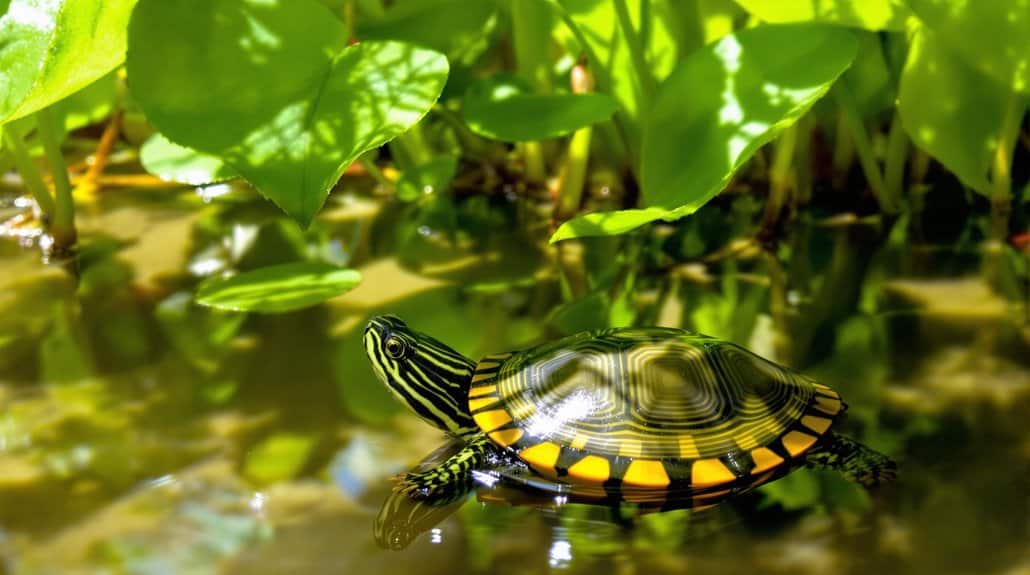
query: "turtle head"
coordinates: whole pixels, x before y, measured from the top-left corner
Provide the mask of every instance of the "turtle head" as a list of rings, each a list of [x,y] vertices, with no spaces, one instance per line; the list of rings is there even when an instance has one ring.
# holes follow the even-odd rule
[[[428,335],[412,330],[397,316],[374,316],[366,327],[364,335],[365,350],[376,374],[394,395],[428,423],[455,435],[462,435],[478,430],[468,410],[467,397],[471,378],[475,369],[475,362]]]

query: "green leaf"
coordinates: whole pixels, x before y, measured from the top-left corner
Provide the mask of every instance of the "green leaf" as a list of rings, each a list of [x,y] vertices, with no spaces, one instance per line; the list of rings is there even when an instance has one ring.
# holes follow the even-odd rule
[[[175,144],[157,132],[147,140],[140,149],[140,162],[148,172],[165,180],[179,182],[192,185],[201,185],[229,180],[238,176],[218,158]]]
[[[845,29],[812,25],[770,25],[739,31],[693,54],[662,85],[646,125],[643,149],[642,179],[645,204],[649,207],[690,211],[703,205],[720,191],[736,171],[762,146],[792,124],[826,93],[835,80],[848,68],[856,54],[857,42],[853,34]]]
[[[447,58],[434,51],[396,42],[367,42],[346,48],[343,26],[324,6],[312,0],[269,3],[261,0],[140,0],[130,27],[127,67],[132,91],[149,120],[172,142],[221,158],[303,226],[307,226],[344,170],[358,155],[385,143],[417,123],[437,99],[447,78]]]
[[[216,277],[208,279],[201,283],[198,289],[196,300],[198,304],[222,309],[266,313],[282,313],[315,305],[347,292],[360,283],[361,275],[356,270],[342,269],[328,264],[315,262],[300,262],[270,266],[246,272],[227,278]]]
[[[767,22],[774,23],[809,22],[814,21],[845,25],[873,30],[903,30],[909,13],[905,7],[897,5],[894,0],[735,0],[744,8],[755,16]]]
[[[620,235],[648,223],[661,219],[670,220],[690,214],[686,211],[680,212],[658,208],[648,208],[598,212],[582,215],[563,223],[555,232],[550,239],[550,243],[573,238]]]
[[[448,188],[456,173],[459,160],[453,156],[440,156],[411,170],[405,171],[397,183],[396,188],[397,198],[406,202],[413,201],[424,195]]]
[[[552,242],[578,237],[621,234],[658,219],[669,221],[691,214],[720,192],[733,175],[758,149],[796,121],[824,95],[855,58],[858,40],[846,29],[814,25],[771,25],[745,30],[727,36],[688,57],[661,86],[645,127],[642,174],[645,209],[587,214],[564,223],[551,238]]]
[[[464,98],[464,118],[471,130],[485,137],[510,142],[543,140],[568,134],[576,130],[610,118],[619,106],[612,98],[603,94],[557,94],[547,95],[533,94],[525,81],[513,74],[501,73],[471,85]]]
[[[1004,120],[1004,112],[1010,93],[1006,87],[986,76],[959,58],[939,41],[937,35],[923,27],[915,35],[901,79],[898,107],[904,127],[914,142],[956,174],[964,184],[985,195],[991,195],[991,186],[987,176]]]
[[[411,0],[394,4],[381,16],[365,16],[358,19],[356,34],[363,40],[397,40],[431,48],[452,57],[466,56],[468,52],[479,52],[478,45],[482,39],[484,29],[496,12],[496,2],[484,0]]]
[[[11,0],[0,20],[0,124],[25,116],[65,98],[97,80],[121,64],[125,58],[126,29],[135,0],[66,0],[62,1],[30,0]]]
[[[1025,1],[999,0],[983,0],[958,2],[954,0],[904,0],[908,6],[937,36],[937,40],[945,44],[969,64],[986,73],[1009,88],[1021,92],[1030,92],[1030,6]]]

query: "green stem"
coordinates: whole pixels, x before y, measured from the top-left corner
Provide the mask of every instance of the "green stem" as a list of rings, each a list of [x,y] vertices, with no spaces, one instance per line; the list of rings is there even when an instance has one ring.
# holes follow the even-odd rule
[[[412,162],[417,166],[424,164],[432,159],[432,153],[428,144],[425,139],[423,130],[420,123],[414,125],[407,131],[396,138],[401,140],[407,151]]]
[[[632,24],[626,0],[614,0],[616,15],[629,49],[634,74],[640,93],[640,108],[644,110],[648,109],[655,93],[655,82],[647,62],[644,48],[636,31]]]
[[[895,112],[888,135],[887,152],[884,171],[885,175],[885,192],[894,206],[900,206],[903,191],[905,167],[908,155],[909,141],[902,125],[900,114]]]
[[[992,184],[992,194],[991,198],[992,210],[991,236],[988,244],[987,265],[988,278],[996,282],[1001,278],[1001,270],[1003,266],[1003,255],[1002,246],[1008,233],[1012,194],[1012,181],[1011,168],[1015,145],[1026,109],[1026,101],[1020,93],[1014,91],[1010,96],[1005,111],[991,168]]]
[[[865,126],[858,113],[857,106],[851,93],[845,84],[838,82],[834,88],[834,95],[844,115],[843,119],[850,134],[867,182],[881,209],[884,213],[893,214],[897,213],[897,208],[891,201],[887,194],[882,172],[876,160],[871,141]]]
[[[357,161],[368,173],[384,190],[392,192],[394,189],[394,184],[382,171],[371,157],[376,152],[372,151],[358,157]]]
[[[72,194],[72,188],[67,168],[59,142],[59,129],[52,107],[47,107],[36,113],[38,132],[43,143],[46,156],[48,161],[55,192],[55,201],[53,217],[51,224],[51,233],[54,237],[56,247],[60,250],[70,248],[76,242],[76,234],[74,216],[74,204]]]
[[[524,142],[517,145],[525,160],[525,177],[530,181],[538,183],[542,183],[546,178],[546,169],[544,159],[543,148],[540,142]]]
[[[584,188],[592,138],[592,128],[586,127],[576,131],[570,141],[566,163],[558,198],[558,204],[555,215],[556,221],[562,221],[572,218],[579,210],[582,199],[582,193]]]
[[[796,201],[798,205],[808,204],[811,200],[813,188],[813,181],[811,151],[811,146],[815,124],[813,116],[808,113],[797,122],[798,132],[794,163],[796,180],[795,184],[796,192]]]
[[[771,228],[779,219],[789,194],[793,158],[796,146],[797,136],[797,125],[785,129],[775,145],[774,156],[769,172],[770,190],[763,220],[763,227]]]
[[[847,114],[842,109],[838,111],[832,163],[834,177],[846,175],[850,170],[854,155],[854,144],[847,128]]]
[[[550,28],[551,13],[547,5],[541,2],[522,0],[513,0],[511,4],[514,49],[517,69],[520,75],[528,81],[537,94],[549,94],[553,89],[549,64]],[[517,146],[524,159],[527,179],[539,183],[546,179],[546,168],[543,145],[539,142],[526,142]]]
[[[704,45],[705,35],[703,15],[700,0],[674,0],[666,4],[671,15],[671,24],[670,28],[675,36],[676,42],[677,58],[680,62],[689,55]]]
[[[5,128],[0,126],[4,145],[10,153],[12,158],[25,186],[32,195],[42,212],[49,218],[53,215],[55,207],[54,201],[38,169],[19,135],[15,134],[9,126]]]

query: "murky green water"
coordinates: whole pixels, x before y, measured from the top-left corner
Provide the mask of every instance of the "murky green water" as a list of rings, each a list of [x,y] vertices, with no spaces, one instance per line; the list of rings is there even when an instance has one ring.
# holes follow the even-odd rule
[[[500,195],[463,201],[458,208],[443,200],[411,206],[382,205],[369,194],[337,194],[312,231],[301,233],[251,196],[237,192],[206,203],[193,192],[112,192],[82,210],[83,253],[75,266],[46,265],[11,237],[0,245],[0,573],[713,573],[1030,573],[1030,334],[1019,290],[1002,297],[986,286],[978,252],[955,242],[896,241],[875,222],[827,222],[807,216],[781,244],[775,260],[748,249],[712,259],[713,246],[731,237],[747,202],[711,206],[680,229],[660,230],[640,246],[602,240],[558,250],[540,245],[531,203]],[[381,548],[372,527],[390,491],[388,477],[413,465],[443,442],[440,434],[399,409],[373,377],[360,345],[360,332],[368,315],[390,312],[472,356],[526,346],[577,328],[629,323],[683,326],[727,338],[802,369],[840,390],[852,405],[846,431],[899,459],[898,483],[869,494],[831,474],[804,469],[748,495],[708,510],[646,513],[522,498],[520,491],[484,494],[436,511],[394,541],[401,551]],[[283,316],[241,316],[193,306],[191,291],[203,275],[313,256],[362,269],[363,285],[326,305]],[[631,290],[590,294],[599,276],[635,268]],[[8,203],[3,218],[20,211]]]

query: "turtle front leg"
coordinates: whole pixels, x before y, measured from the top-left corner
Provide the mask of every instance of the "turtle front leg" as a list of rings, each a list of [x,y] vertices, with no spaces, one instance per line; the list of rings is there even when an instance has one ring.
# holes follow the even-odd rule
[[[395,490],[406,494],[415,499],[432,499],[458,497],[465,494],[471,486],[471,472],[484,463],[489,455],[497,449],[494,445],[484,434],[476,434],[470,438],[462,449],[430,470],[423,472],[409,473],[402,475]]]

